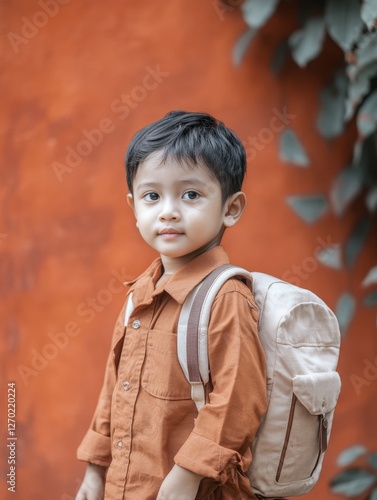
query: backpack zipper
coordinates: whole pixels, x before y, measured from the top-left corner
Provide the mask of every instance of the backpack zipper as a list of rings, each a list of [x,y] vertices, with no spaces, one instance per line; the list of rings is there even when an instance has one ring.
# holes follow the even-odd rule
[[[293,393],[291,404],[288,420],[287,429],[280,459],[277,471],[276,478],[276,482],[279,482],[289,442],[293,421],[297,400],[297,396]],[[326,452],[328,440],[327,433],[328,435],[328,424],[327,419],[325,414],[321,414],[323,415],[319,415],[320,422],[319,423],[319,451],[315,465],[311,474],[312,475],[318,464],[319,459],[322,453]]]
[[[276,482],[279,482],[280,477],[283,466],[286,453],[289,441],[292,426],[297,399],[296,395],[294,394],[293,393],[291,404],[288,420],[288,422],[287,429],[280,459],[277,471],[276,478]]]
[[[320,422],[319,425],[319,450],[316,462],[311,474],[312,476],[318,464],[321,454],[325,452],[327,450],[328,440],[328,423],[327,418],[325,413],[321,414],[323,415],[319,415]]]

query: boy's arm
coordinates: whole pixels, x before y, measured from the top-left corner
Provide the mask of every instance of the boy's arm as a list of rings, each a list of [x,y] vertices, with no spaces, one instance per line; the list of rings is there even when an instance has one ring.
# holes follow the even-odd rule
[[[203,477],[193,472],[176,465],[174,465],[172,469],[163,482],[158,493],[157,500],[176,500],[179,492],[180,498],[187,500],[195,500],[199,485]]]
[[[116,380],[114,365],[114,357],[113,348],[121,338],[124,332],[124,307],[119,315],[115,325],[111,344],[112,348],[108,356],[103,384],[91,423],[77,451],[77,459],[105,467],[109,467],[111,460],[110,416],[111,410],[111,400]]]
[[[106,468],[104,467],[88,463],[83,481],[77,494],[75,500],[104,500],[104,488],[106,472]]]
[[[176,464],[200,475],[214,479],[223,484],[233,477],[236,470],[247,470],[249,460],[244,457],[255,435],[267,406],[266,387],[266,369],[264,353],[259,341],[257,329],[258,313],[251,294],[243,283],[233,279],[228,281],[220,291],[213,305],[208,333],[209,357],[213,390],[209,393],[208,400],[196,418],[194,428],[174,459]]]
[[[110,420],[111,396],[115,382],[112,375],[112,358],[110,353],[106,366],[104,382],[100,393],[96,408],[89,427],[84,437],[77,450],[77,459],[106,467],[110,466],[111,458]]]

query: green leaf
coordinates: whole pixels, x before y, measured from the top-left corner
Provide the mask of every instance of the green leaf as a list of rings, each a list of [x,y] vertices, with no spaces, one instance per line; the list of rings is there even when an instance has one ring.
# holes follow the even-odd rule
[[[321,92],[320,101],[321,101],[320,110],[317,121],[317,128],[323,137],[330,139],[339,136],[344,130],[345,104],[345,100],[347,92],[348,82],[347,76],[343,72],[338,72],[335,76],[333,82]]]
[[[369,79],[358,79],[350,83],[348,90],[348,94],[346,102],[345,116],[345,120],[349,121],[353,116],[355,109],[362,99],[364,95],[368,93],[370,87],[370,83]]]
[[[298,166],[302,167],[306,167],[311,163],[304,148],[297,137],[294,131],[290,128],[286,128],[283,132],[280,137],[280,145],[279,149],[280,159],[284,162],[291,163]]]
[[[377,488],[375,488],[372,492],[369,498],[369,500],[377,500]]]
[[[346,496],[347,498],[358,496],[367,491],[374,483],[376,479],[374,474],[366,470],[354,468],[340,472],[330,483],[331,491],[336,494],[340,494]]]
[[[350,83],[348,87],[348,93],[346,103],[345,120],[349,121],[352,117],[356,108],[370,89],[370,79],[377,75],[377,62],[375,62],[365,67],[359,72],[355,74],[354,79]]]
[[[358,66],[354,63],[348,63],[345,69],[346,73],[350,80],[351,81],[355,80],[355,79],[357,76],[359,70]]]
[[[359,142],[361,146],[360,151],[360,155],[354,160],[356,160],[354,164],[362,173],[363,185],[367,188],[373,187],[376,183],[376,163],[377,159],[376,154],[376,149],[375,138],[373,134],[364,139],[358,139],[357,142]]]
[[[233,64],[236,66],[240,65],[246,53],[249,46],[257,31],[257,30],[250,28],[240,36],[236,42],[233,51]]]
[[[369,464],[375,469],[377,470],[377,452],[376,452],[369,454],[367,459]]]
[[[354,315],[356,307],[356,302],[353,296],[349,292],[344,292],[340,297],[337,303],[335,311],[339,324],[340,329],[343,335],[345,334]]]
[[[328,247],[323,248],[317,252],[316,257],[318,261],[322,264],[331,268],[339,270],[342,269],[342,256],[341,247],[338,243]]]
[[[288,39],[284,38],[277,46],[275,50],[275,52],[271,62],[271,68],[274,75],[277,76],[279,75],[281,71],[289,51],[288,48]]]
[[[366,296],[363,300],[364,305],[368,306],[369,307],[373,307],[377,305],[377,291],[375,291],[370,294]]]
[[[366,276],[361,284],[365,287],[369,286],[373,284],[377,284],[377,266],[375,266],[371,268]]]
[[[377,60],[377,32],[369,33],[363,34],[358,42],[358,47],[355,52],[356,60],[356,66],[359,70]]]
[[[367,453],[367,450],[365,446],[361,445],[355,445],[351,447],[344,450],[338,457],[337,461],[337,465],[341,467],[345,467],[349,465],[359,458],[361,456]]]
[[[325,13],[325,19],[328,32],[335,42],[345,51],[349,51],[354,43],[358,38],[362,30],[363,24],[360,15],[360,6],[358,0],[328,0],[326,4]]]
[[[331,190],[330,197],[334,211],[338,215],[342,215],[350,204],[360,192],[363,185],[363,172],[360,168],[350,165],[341,171],[337,176],[334,182]]]
[[[328,209],[328,204],[326,199],[323,194],[315,194],[317,195],[297,196],[290,196],[285,199],[287,203],[295,212],[298,216],[308,223],[313,223],[319,219]]]
[[[375,186],[367,193],[366,198],[366,203],[369,211],[373,213],[374,212],[376,211],[377,205],[377,186]]]
[[[354,165],[359,164],[363,155],[364,142],[366,142],[359,138],[356,141],[354,144],[353,151],[353,159],[352,161]]]
[[[375,22],[377,19],[377,7],[376,0],[363,0],[362,6],[361,9],[361,17],[364,22],[369,30],[370,30],[375,26]]]
[[[376,130],[377,124],[377,90],[375,90],[364,102],[360,107],[357,116],[357,126],[360,136],[365,138],[372,134]]]
[[[371,226],[371,220],[368,215],[359,220],[352,232],[345,246],[345,259],[347,267],[351,268],[353,267],[360,252],[361,251]]]
[[[301,67],[305,67],[307,63],[316,57],[320,52],[322,48],[325,35],[325,27],[323,19],[318,17],[309,18],[303,29],[294,32],[289,38],[289,44],[291,48],[293,60]]]
[[[275,11],[280,0],[245,0],[242,5],[241,8],[245,22],[252,28],[258,28],[265,24]]]

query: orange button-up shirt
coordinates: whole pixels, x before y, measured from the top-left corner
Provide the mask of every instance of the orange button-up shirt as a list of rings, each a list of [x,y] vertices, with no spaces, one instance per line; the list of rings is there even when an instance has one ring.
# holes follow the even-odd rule
[[[217,247],[202,254],[177,271],[169,280],[155,286],[162,273],[162,262],[158,258],[138,279],[130,283],[135,308],[125,329],[123,308],[116,323],[103,386],[91,425],[78,450],[78,459],[108,467],[104,498],[112,500],[155,500],[162,482],[175,463],[205,477],[200,485],[196,499],[245,499],[254,498],[245,472],[251,461],[250,446],[266,407],[265,357],[256,332],[258,315],[253,297],[248,287],[237,279],[229,279],[219,292],[213,304],[208,333],[208,344],[211,378],[206,390],[208,400],[199,413],[191,397],[191,388],[179,364],[177,353],[177,324],[182,304],[190,291],[216,267],[229,262],[228,256],[222,247]]]

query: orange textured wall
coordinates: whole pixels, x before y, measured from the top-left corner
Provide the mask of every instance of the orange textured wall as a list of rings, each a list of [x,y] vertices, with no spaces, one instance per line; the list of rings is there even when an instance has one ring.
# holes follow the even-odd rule
[[[231,61],[232,46],[244,27],[238,7],[221,13],[215,0],[120,1],[104,2],[64,0],[1,2],[1,51],[6,70],[1,73],[2,114],[1,127],[2,168],[1,173],[0,272],[2,329],[0,406],[1,498],[37,499],[73,499],[85,466],[75,460],[75,450],[89,423],[101,383],[112,326],[124,298],[118,283],[141,272],[154,256],[141,240],[124,197],[127,193],[122,161],[128,140],[140,127],[173,109],[209,111],[234,129],[245,142],[268,126],[272,117],[286,109],[290,116],[287,120],[304,142],[313,165],[308,169],[299,169],[279,162],[277,154],[278,137],[274,133],[255,156],[244,187],[250,201],[243,221],[226,235],[224,243],[235,263],[272,274],[298,278],[301,285],[315,291],[333,308],[342,290],[351,289],[360,301],[364,293],[359,284],[376,257],[372,239],[358,260],[352,274],[313,264],[316,251],[322,242],[343,243],[362,207],[358,205],[340,221],[330,212],[310,227],[301,222],[283,202],[286,195],[329,191],[332,177],[349,158],[354,131],[351,126],[344,138],[326,144],[315,130],[319,91],[327,81],[334,65],[340,61],[338,52],[330,47],[328,55],[310,64],[305,74],[291,63],[278,79],[270,72],[270,62],[275,46],[293,22],[293,12],[282,10],[257,37],[241,67],[233,68]],[[377,362],[375,311],[360,307],[343,342],[340,364],[343,386],[332,437],[320,483],[307,498],[333,498],[326,483],[336,470],[335,459],[343,448],[362,441],[372,450],[377,448],[375,429],[377,382],[365,379],[365,361]],[[8,492],[4,474],[9,473],[7,440],[6,399],[8,381],[17,383],[17,445],[16,494]],[[350,375],[362,376],[366,384],[356,391]]]

